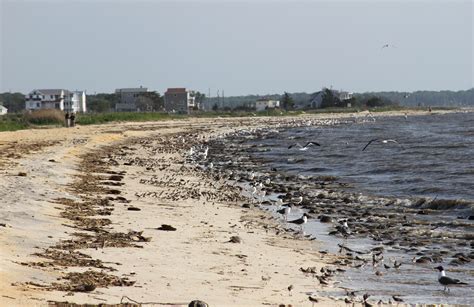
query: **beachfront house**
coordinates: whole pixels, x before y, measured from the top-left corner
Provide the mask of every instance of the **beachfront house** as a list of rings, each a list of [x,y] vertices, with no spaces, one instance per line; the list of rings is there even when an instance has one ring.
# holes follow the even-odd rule
[[[83,113],[86,112],[86,95],[84,91],[71,91],[63,89],[35,89],[25,96],[25,109],[31,111],[45,109],[55,109],[67,112]]]
[[[140,98],[143,94],[148,92],[147,88],[141,86],[138,88],[120,88],[115,90],[115,94],[117,95],[119,102],[115,106],[115,112],[131,112],[148,111],[140,109]]]
[[[2,105],[0,103],[0,115],[4,115],[8,113],[8,109]]]
[[[312,94],[310,100],[311,109],[312,108],[321,108],[323,100],[326,90],[328,90],[327,88],[323,88],[322,90]],[[341,91],[330,89],[329,90],[333,95],[333,96],[337,98],[342,102],[350,100],[353,96],[353,93],[345,91]],[[351,106],[349,101],[346,106],[349,107]]]
[[[274,100],[262,98],[263,99],[258,99],[255,103],[255,108],[257,112],[266,110],[280,108],[280,101],[278,100]]]
[[[71,93],[70,100],[70,104],[66,104],[65,110],[64,111],[66,112],[83,113],[87,112],[86,101],[86,95],[85,91],[72,91]]]
[[[196,103],[194,92],[186,89],[187,88],[168,88],[164,95],[164,104],[166,112],[173,113],[189,114],[193,109],[197,109],[200,107]]]

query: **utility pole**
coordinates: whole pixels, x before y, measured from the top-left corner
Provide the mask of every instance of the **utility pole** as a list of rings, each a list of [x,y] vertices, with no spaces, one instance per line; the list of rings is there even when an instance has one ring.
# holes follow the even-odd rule
[[[224,90],[222,90],[222,110],[224,107],[224,103],[225,105],[224,101],[225,97],[224,92]]]

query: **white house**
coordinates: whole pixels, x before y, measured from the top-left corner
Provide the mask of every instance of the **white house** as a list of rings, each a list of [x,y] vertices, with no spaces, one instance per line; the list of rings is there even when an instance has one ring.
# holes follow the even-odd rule
[[[263,111],[263,110],[279,108],[280,106],[280,101],[276,100],[262,99],[260,99],[255,102],[255,107],[257,112],[259,111]]]
[[[77,113],[83,113],[87,112],[86,101],[86,95],[85,91],[73,91],[72,93],[69,107],[66,107],[66,111]]]
[[[8,113],[8,109],[2,105],[0,105],[0,115],[4,115]]]
[[[56,109],[61,110],[67,112],[79,112],[81,113],[86,112],[86,96],[84,91],[78,91],[72,92],[68,90],[62,89],[36,89],[31,92],[25,96],[25,106],[26,110],[52,109]]]

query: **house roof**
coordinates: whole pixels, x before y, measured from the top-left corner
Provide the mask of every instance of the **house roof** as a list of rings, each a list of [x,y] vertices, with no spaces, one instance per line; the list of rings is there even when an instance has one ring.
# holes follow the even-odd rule
[[[0,105],[0,109],[3,110],[9,110],[7,108],[2,105]]]
[[[168,88],[166,92],[167,93],[171,94],[178,93],[186,93],[186,88]]]
[[[33,91],[35,91],[39,92],[45,95],[61,95],[61,92],[64,91],[64,94],[68,94],[71,93],[67,90],[63,89],[37,89]]]
[[[144,87],[140,87],[138,88],[120,88],[115,90],[116,93],[131,92],[147,92],[148,90],[148,89]]]

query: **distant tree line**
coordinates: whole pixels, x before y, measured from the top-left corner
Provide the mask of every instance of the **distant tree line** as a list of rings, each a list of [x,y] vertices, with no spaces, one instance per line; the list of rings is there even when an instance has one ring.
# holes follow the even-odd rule
[[[462,91],[418,91],[410,93],[406,92],[377,92],[359,93],[355,94],[351,100],[340,101],[339,98],[330,93],[326,93],[321,107],[345,107],[349,101],[351,106],[358,107],[364,106],[373,107],[395,104],[406,106],[474,106],[474,88],[471,89]],[[252,110],[252,105],[257,100],[263,98],[274,100],[280,100],[282,108],[289,110],[294,108],[303,109],[307,109],[311,108],[310,100],[313,94],[303,93],[292,93],[261,95],[236,96],[223,98],[214,97],[210,98],[199,92],[195,93],[196,102],[200,103],[208,110],[237,110],[248,111]],[[114,93],[100,93],[92,95],[87,95],[87,109],[91,112],[110,112],[115,110],[115,106],[119,101],[119,97]],[[162,111],[164,107],[164,98],[157,92],[148,92],[142,94],[137,103],[140,110],[147,111]],[[0,104],[4,105],[10,113],[20,112],[25,109],[25,95],[17,92],[13,93],[0,93]]]
[[[20,112],[25,109],[25,95],[21,93],[15,92],[17,93],[10,93],[6,92],[4,93],[0,93],[0,104],[1,104],[8,109],[8,112],[13,113]]]

